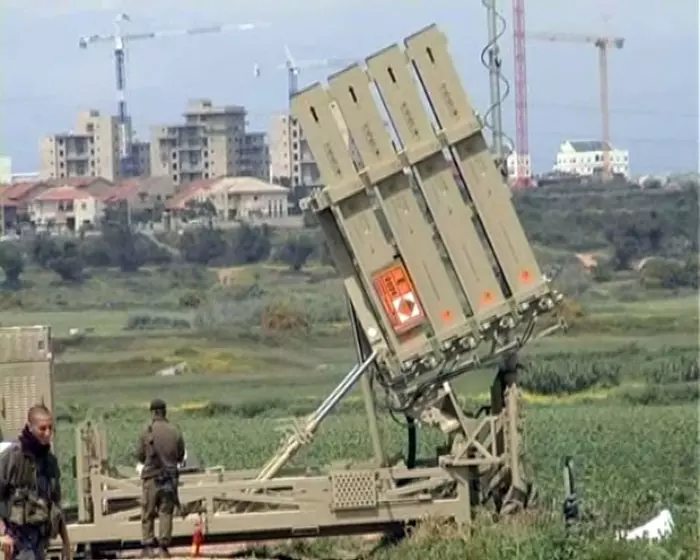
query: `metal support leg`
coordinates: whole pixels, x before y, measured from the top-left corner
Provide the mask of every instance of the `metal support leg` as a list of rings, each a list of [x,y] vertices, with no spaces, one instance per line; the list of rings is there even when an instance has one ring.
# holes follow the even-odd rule
[[[339,384],[323,402],[314,413],[310,415],[302,428],[290,436],[281,448],[262,469],[256,478],[257,481],[268,480],[275,476],[279,471],[294,455],[303,445],[311,441],[320,424],[332,410],[349,392],[355,384],[370,366],[374,363],[377,353],[373,352],[365,361],[352,368]]]
[[[369,377],[364,374],[360,381],[367,418],[369,431],[373,449],[375,462],[375,466],[382,467],[386,465],[386,459],[379,430],[376,406],[376,397],[371,385]],[[370,351],[363,337],[359,322],[356,315],[349,298],[346,297],[350,325],[357,357],[358,363],[364,361]]]

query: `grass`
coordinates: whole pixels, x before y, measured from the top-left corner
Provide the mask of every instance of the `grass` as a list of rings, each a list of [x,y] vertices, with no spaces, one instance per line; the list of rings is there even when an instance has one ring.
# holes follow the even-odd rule
[[[623,554],[620,558],[634,558],[639,549],[614,545],[609,539],[614,530],[632,527],[645,521],[664,507],[670,508],[677,524],[678,539],[664,545],[667,549],[691,551],[697,501],[696,490],[698,458],[695,452],[697,411],[694,405],[662,407],[619,407],[607,404],[532,406],[527,409],[525,441],[540,490],[540,507],[535,525],[513,529],[478,525],[476,543],[466,543],[454,535],[439,539],[433,533],[384,555],[389,558],[474,558],[556,558],[560,556],[540,556],[545,551],[556,551],[556,538],[564,538],[559,510],[563,497],[560,467],[564,455],[572,454],[576,457],[580,496],[585,510],[594,516],[589,537],[572,545],[577,554],[609,546]],[[223,464],[230,468],[258,468],[279,446],[279,421],[272,418],[245,418],[226,410],[203,417],[181,408],[171,415],[182,427],[188,442],[188,452],[207,465]],[[320,467],[339,459],[367,460],[371,453],[364,417],[355,410],[330,417],[323,425],[315,441],[295,458],[293,464]],[[133,464],[130,454],[138,430],[143,426],[144,417],[123,409],[112,413],[107,420],[110,459],[117,464]],[[403,451],[405,435],[399,426],[384,417],[381,423],[383,437],[390,453]],[[420,430],[420,455],[429,455],[440,438],[431,430]],[[60,438],[73,426],[67,423],[60,426]],[[514,547],[521,551],[520,556],[508,556]],[[478,547],[487,547],[488,555],[479,555]],[[69,457],[65,453],[61,458],[66,468]],[[417,556],[416,545],[424,556]]]
[[[131,447],[147,416],[147,402],[156,395],[168,400],[174,419],[183,426],[190,451],[206,464],[223,464],[231,468],[260,466],[279,444],[279,428],[293,417],[308,414],[354,363],[351,339],[343,320],[344,304],[337,280],[320,267],[298,275],[276,266],[247,266],[228,271],[229,285],[216,285],[214,272],[145,270],[132,278],[113,271],[94,273],[82,288],[56,284],[46,273],[31,271],[19,293],[6,294],[0,315],[1,325],[50,324],[63,344],[56,357],[56,408],[59,419],[58,450],[66,473],[72,450],[72,428],[86,417],[103,419],[109,432],[109,458],[117,464],[132,464]],[[697,296],[640,297],[635,301],[614,299],[615,288],[606,296],[581,291],[581,310],[568,334],[551,337],[527,347],[523,357],[556,373],[572,361],[579,369],[607,363],[620,365],[620,381],[616,386],[593,386],[572,394],[525,394],[525,441],[541,490],[541,509],[521,521],[496,526],[481,519],[468,543],[461,532],[427,522],[408,542],[371,556],[380,559],[588,559],[695,558],[698,466],[697,445],[698,401],[688,384],[650,385],[648,372],[676,356],[697,353]],[[362,459],[370,453],[361,397],[357,388],[321,429],[316,441],[296,459],[297,464],[319,465],[341,458]],[[579,536],[563,533],[561,521],[561,458],[573,453],[580,473],[583,506],[596,515],[594,523],[581,527]],[[609,536],[615,528],[630,527],[653,516],[662,507],[670,507],[677,522],[677,536],[658,547],[614,542]],[[262,334],[259,320],[266,306],[277,301],[290,302],[315,323],[310,333]],[[487,399],[493,372],[476,370],[454,383],[461,398],[470,404]],[[297,542],[291,550],[297,557],[328,558],[355,551],[359,543],[333,540],[320,543]],[[136,316],[187,319],[193,327],[126,330]],[[383,413],[380,425],[389,451],[402,452],[406,434]],[[190,373],[172,378],[153,375],[161,367],[185,361]],[[440,437],[431,430],[420,430],[421,453],[429,455]],[[203,302],[199,309],[182,309],[181,297],[196,294]],[[88,334],[72,341],[67,333],[77,327]]]

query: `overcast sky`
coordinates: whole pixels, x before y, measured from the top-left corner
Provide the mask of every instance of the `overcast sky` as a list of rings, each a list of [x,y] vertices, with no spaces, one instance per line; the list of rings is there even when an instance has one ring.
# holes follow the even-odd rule
[[[170,37],[132,43],[128,52],[127,89],[129,106],[139,137],[147,137],[150,124],[178,122],[188,97],[208,97],[218,104],[244,104],[249,110],[251,127],[266,131],[270,114],[286,107],[286,73],[275,68],[284,62],[284,44],[288,44],[297,59],[341,58],[360,59],[435,21],[448,35],[451,51],[474,103],[483,112],[488,106],[488,76],[479,59],[486,40],[485,11],[479,0],[23,0],[0,0],[0,66],[2,73],[0,96],[0,154],[11,155],[14,171],[30,171],[38,168],[38,141],[42,135],[72,129],[78,109],[93,108],[115,113],[114,66],[110,44],[99,44],[80,51],[77,40],[82,35],[111,33],[115,15],[125,10],[131,17],[129,32],[151,31],[221,23],[268,22],[267,29],[193,37]],[[629,149],[633,173],[684,171],[698,168],[698,0],[565,0],[527,0],[527,31],[602,33],[626,38],[625,48],[610,55],[610,95],[613,144]],[[596,50],[592,45],[528,42],[530,145],[536,171],[549,170],[562,140],[600,137],[599,86]],[[501,43],[504,73],[512,81],[512,37],[510,0],[498,0],[509,25]],[[505,100],[504,123],[509,134],[514,136],[513,93]],[[301,73],[301,84],[323,79],[334,69],[316,69]],[[261,77],[253,77],[253,64],[261,65]]]

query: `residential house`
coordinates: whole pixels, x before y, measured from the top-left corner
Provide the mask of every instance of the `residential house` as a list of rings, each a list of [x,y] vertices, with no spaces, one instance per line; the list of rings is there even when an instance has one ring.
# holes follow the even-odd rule
[[[568,140],[561,144],[557,154],[556,163],[553,168],[554,171],[565,173],[572,173],[583,177],[595,175],[603,170],[605,158],[603,153],[608,152],[610,167],[613,174],[629,178],[630,174],[629,152],[627,150],[617,149],[609,143],[607,145],[601,141],[593,140],[586,140],[582,141]]]
[[[102,207],[100,200],[86,190],[70,186],[62,186],[47,189],[31,199],[28,205],[29,220],[40,230],[49,230],[65,232],[75,232],[83,227],[96,225],[100,218]]]
[[[3,233],[7,227],[14,226],[27,217],[28,211],[28,204],[32,197],[40,193],[49,188],[49,185],[40,181],[28,181],[11,184],[0,185],[0,204],[2,207],[2,226]]]
[[[166,210],[173,214],[177,214],[187,210],[190,201],[203,202],[209,198],[212,186],[216,183],[216,179],[204,179],[202,180],[194,181],[181,186],[178,190],[166,203]]]
[[[114,183],[107,179],[100,177],[66,177],[68,178],[51,179],[44,182],[52,188],[63,187],[70,187],[85,191],[95,198],[102,198],[108,191],[114,187]]]
[[[167,201],[174,197],[176,193],[176,186],[169,177],[152,177],[148,178],[136,178],[124,180],[110,189],[103,195],[102,200],[105,204],[127,203],[131,209],[140,211],[149,210],[160,206],[164,207]]]
[[[272,184],[254,177],[227,177],[216,180],[210,190],[209,195],[216,209],[219,219],[225,221],[259,219],[277,219],[286,218],[288,214],[288,197],[289,189],[281,186]]]

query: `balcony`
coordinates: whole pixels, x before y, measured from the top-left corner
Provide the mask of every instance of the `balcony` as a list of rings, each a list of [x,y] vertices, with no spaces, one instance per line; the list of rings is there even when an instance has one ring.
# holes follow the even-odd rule
[[[189,139],[185,140],[182,140],[176,148],[180,151],[200,151],[206,148],[206,142],[202,139]]]
[[[192,161],[186,160],[180,162],[180,173],[202,173],[204,170],[203,161]]]
[[[82,161],[86,161],[90,159],[90,154],[87,150],[82,152],[74,151],[65,151],[65,161],[73,161],[77,162]]]

